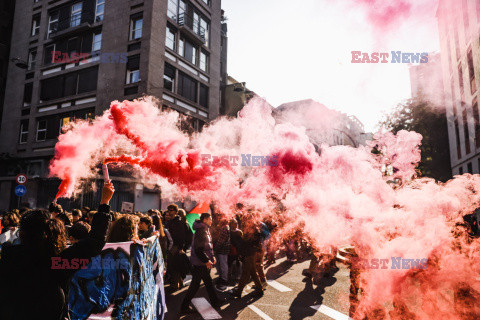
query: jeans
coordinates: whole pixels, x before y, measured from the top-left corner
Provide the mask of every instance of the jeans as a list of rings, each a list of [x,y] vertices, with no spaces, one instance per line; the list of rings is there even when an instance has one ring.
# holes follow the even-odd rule
[[[185,297],[182,303],[182,308],[184,309],[188,307],[188,306],[200,287],[201,280],[203,280],[205,286],[212,306],[218,305],[219,300],[214,288],[212,280],[210,273],[210,269],[205,266],[197,266],[193,265],[191,270],[192,276],[191,283],[188,289]]]
[[[216,257],[217,262],[216,266],[218,274],[219,274],[220,278],[226,282],[228,281],[228,255],[226,254],[217,254]]]

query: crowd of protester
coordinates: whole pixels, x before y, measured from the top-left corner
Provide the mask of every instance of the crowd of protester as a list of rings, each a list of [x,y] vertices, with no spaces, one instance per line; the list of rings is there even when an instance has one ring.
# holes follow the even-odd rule
[[[293,230],[286,238],[284,234],[277,237],[278,221],[271,219],[259,222],[251,210],[238,210],[227,219],[226,215],[203,213],[191,226],[187,221],[185,210],[174,204],[169,205],[164,212],[152,209],[145,213],[121,213],[111,211],[108,204],[114,192],[113,184],[106,184],[102,192],[102,201],[97,210],[85,207],[67,212],[58,204],[52,203],[47,210],[14,210],[2,215],[0,221],[0,274],[8,274],[10,278],[3,281],[0,293],[0,319],[32,319],[39,314],[44,314],[50,319],[68,319],[68,281],[76,270],[51,270],[51,257],[90,259],[100,253],[106,242],[140,241],[158,235],[165,263],[165,279],[167,295],[183,289],[187,274],[191,274],[192,278],[181,307],[181,313],[193,312],[190,303],[203,281],[213,307],[220,307],[225,301],[217,294],[228,289],[232,299],[241,298],[246,285],[253,280],[253,295],[262,297],[268,285],[264,268],[274,263],[282,248],[290,262],[311,259],[310,268],[303,273],[306,277],[317,278],[328,274],[334,265],[335,255],[321,254],[313,248],[300,229]],[[218,277],[214,284],[211,273],[214,267],[217,271]]]

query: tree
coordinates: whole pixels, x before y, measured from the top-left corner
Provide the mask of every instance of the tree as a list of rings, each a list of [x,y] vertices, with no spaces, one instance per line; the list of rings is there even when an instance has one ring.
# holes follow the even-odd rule
[[[444,108],[436,106],[429,102],[419,99],[411,99],[406,102],[398,105],[391,113],[386,115],[384,120],[380,121],[380,125],[387,129],[391,130],[394,134],[401,130],[415,131],[423,136],[421,147],[421,160],[418,168],[420,172],[420,176],[433,178],[440,181],[444,182],[451,178],[451,169],[446,112]]]

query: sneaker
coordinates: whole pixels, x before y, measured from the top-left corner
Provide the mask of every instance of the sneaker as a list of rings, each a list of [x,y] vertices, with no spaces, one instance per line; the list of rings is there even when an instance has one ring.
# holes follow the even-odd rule
[[[262,282],[261,287],[262,290],[266,290],[268,285],[266,282]],[[253,284],[252,289],[256,290],[259,289],[255,284],[254,286]]]

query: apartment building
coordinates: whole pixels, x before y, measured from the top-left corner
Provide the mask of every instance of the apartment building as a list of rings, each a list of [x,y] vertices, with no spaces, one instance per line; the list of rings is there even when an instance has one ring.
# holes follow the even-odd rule
[[[440,0],[437,12],[437,16],[441,50],[441,60],[449,138],[452,175],[467,173],[480,173],[480,115],[478,103],[478,93],[480,73],[480,44],[479,40],[480,30],[480,2],[473,0]]]
[[[173,109],[187,116],[183,127],[188,130],[200,130],[204,124],[218,116],[220,108],[222,79],[226,79],[226,32],[220,0],[26,0],[16,0],[10,55],[24,61],[24,70],[12,61],[8,66],[8,77],[0,137],[0,152],[8,155],[7,161],[0,171],[0,210],[18,206],[45,207],[54,195],[60,181],[48,178],[48,165],[54,153],[54,146],[64,125],[77,119],[89,119],[101,114],[113,100],[129,100],[146,95],[157,96],[162,102],[160,108]],[[158,189],[150,190],[132,180],[119,176],[117,192],[113,202],[114,209],[120,209],[121,202],[145,203],[152,207],[160,206],[161,196]],[[98,193],[87,191],[76,200],[60,202],[67,207],[94,204]],[[15,177],[18,173],[28,174],[27,193],[20,199],[14,195]],[[146,209],[137,205],[136,210]]]

